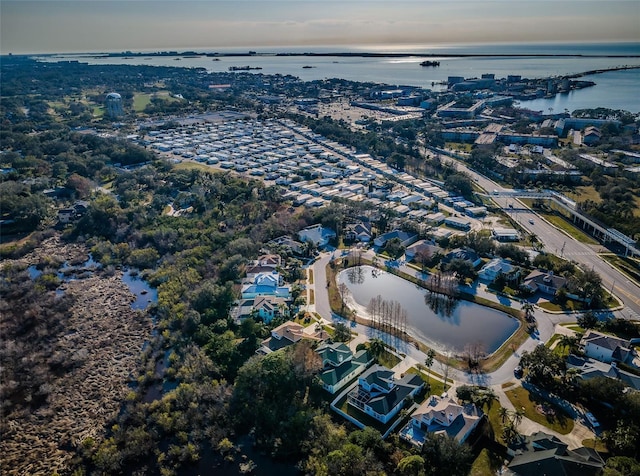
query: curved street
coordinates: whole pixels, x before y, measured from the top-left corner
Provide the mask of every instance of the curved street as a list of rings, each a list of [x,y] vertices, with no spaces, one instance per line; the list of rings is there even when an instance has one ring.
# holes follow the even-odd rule
[[[547,341],[555,333],[554,329],[557,324],[575,321],[575,316],[570,314],[551,314],[543,312],[536,308],[534,312],[538,327],[538,332],[526,340],[505,362],[501,367],[490,373],[474,373],[461,371],[453,368],[449,369],[449,377],[456,382],[488,386],[497,385],[514,380],[514,369],[518,365],[520,357],[523,351],[531,351],[539,344]],[[314,284],[313,284],[315,303],[309,307],[316,312],[327,322],[347,322],[361,337],[361,341],[373,338],[379,338],[417,363],[423,363],[426,358],[426,354],[400,338],[387,333],[364,325],[346,321],[332,312],[328,298],[326,268],[335,253],[327,252],[322,254],[313,264]],[[469,288],[483,293],[482,297],[498,302],[496,295],[482,291],[477,288]],[[419,272],[404,265],[399,265],[402,271],[415,274]],[[438,364],[434,364],[434,371],[443,374],[442,370],[437,369]],[[374,251],[367,251],[365,256],[370,256]],[[514,305],[520,306],[519,302],[513,301]]]

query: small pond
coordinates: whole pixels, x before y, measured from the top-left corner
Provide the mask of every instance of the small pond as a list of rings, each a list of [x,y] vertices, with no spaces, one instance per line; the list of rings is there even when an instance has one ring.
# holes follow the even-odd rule
[[[372,298],[381,295],[384,300],[398,301],[407,312],[407,323],[408,333],[419,340],[442,351],[446,350],[461,354],[467,344],[481,343],[486,353],[491,353],[498,349],[518,328],[520,322],[503,312],[466,301],[457,301],[453,307],[441,306],[436,313],[425,299],[427,291],[393,274],[368,266],[362,266],[362,273],[358,273],[358,280],[350,279],[348,270],[341,272],[338,277],[338,283],[345,283],[358,310],[366,312],[366,308]]]
[[[153,288],[143,279],[138,275],[137,271],[128,269],[123,274],[122,280],[129,288],[136,298],[131,305],[132,309],[145,310],[150,303],[157,302],[157,289]]]
[[[123,272],[122,280],[128,287],[130,291],[134,294],[135,298],[131,305],[132,309],[143,310],[147,308],[149,304],[157,302],[157,290],[149,285],[145,280],[140,277],[137,270],[133,269],[128,269]],[[101,264],[93,259],[90,253],[88,260],[77,266],[72,266],[67,262],[63,263],[57,274],[59,279],[64,282],[85,278],[92,276],[95,270],[101,268]],[[27,268],[29,275],[32,280],[36,280],[43,273],[34,264]],[[63,292],[62,290],[58,290],[60,296]]]

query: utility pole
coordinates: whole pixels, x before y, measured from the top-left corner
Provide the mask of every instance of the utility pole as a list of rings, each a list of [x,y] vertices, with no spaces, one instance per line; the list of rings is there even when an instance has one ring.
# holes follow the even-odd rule
[[[561,258],[563,258],[564,248],[565,250],[566,241],[564,242],[563,243],[561,250]]]

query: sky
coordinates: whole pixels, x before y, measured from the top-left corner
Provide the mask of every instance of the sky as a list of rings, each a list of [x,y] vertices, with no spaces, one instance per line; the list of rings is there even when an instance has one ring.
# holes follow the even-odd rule
[[[214,51],[235,47],[267,50],[271,47],[331,45],[354,45],[360,47],[473,43],[640,41],[640,0],[287,0],[232,0],[78,0],[64,1],[0,0],[0,53],[27,54],[37,53],[183,50]]]

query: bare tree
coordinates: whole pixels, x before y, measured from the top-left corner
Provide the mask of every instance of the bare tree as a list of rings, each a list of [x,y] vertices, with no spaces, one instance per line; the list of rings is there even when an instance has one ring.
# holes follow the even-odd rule
[[[341,282],[338,286],[338,292],[340,296],[341,302],[341,313],[344,313],[345,307],[346,305],[345,300],[348,292],[348,288],[346,284]]]

